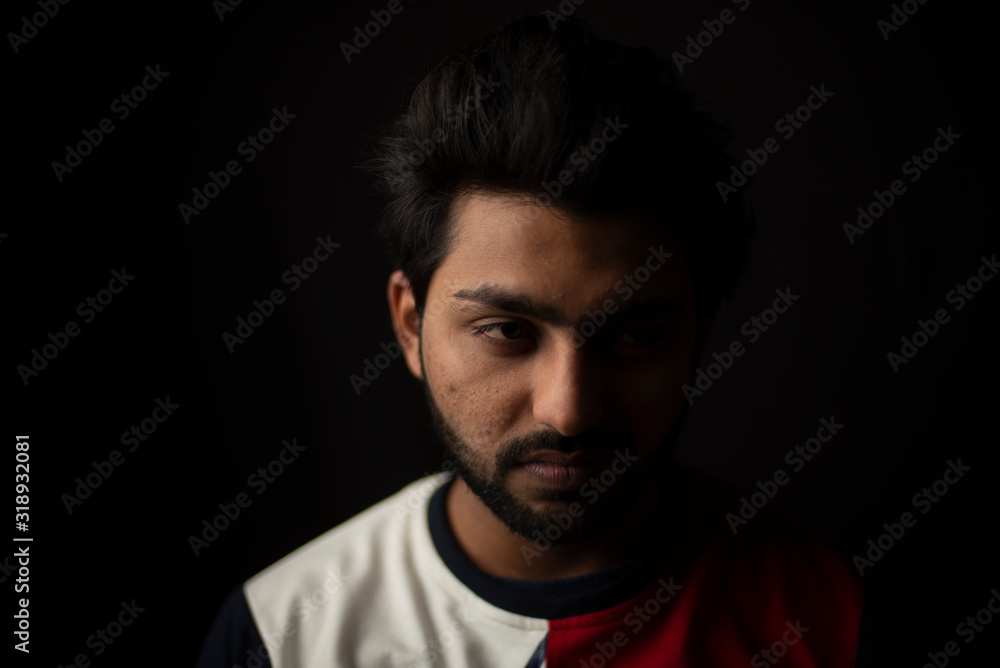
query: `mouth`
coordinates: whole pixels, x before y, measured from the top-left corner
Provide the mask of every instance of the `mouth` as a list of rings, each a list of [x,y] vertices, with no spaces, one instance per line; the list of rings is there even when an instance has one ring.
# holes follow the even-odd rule
[[[521,472],[548,487],[569,491],[580,488],[608,467],[613,453],[603,449],[590,449],[571,453],[564,453],[553,451],[545,451],[534,453],[527,459],[516,466],[514,470]]]
[[[576,467],[603,457],[608,457],[612,454],[609,450],[597,448],[593,448],[571,453],[566,453],[555,451],[542,451],[534,453],[522,462],[522,464],[537,463],[557,465],[567,467]]]

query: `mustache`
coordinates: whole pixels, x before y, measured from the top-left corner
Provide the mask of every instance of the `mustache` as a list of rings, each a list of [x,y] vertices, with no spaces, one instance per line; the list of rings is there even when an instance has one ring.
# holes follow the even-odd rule
[[[637,450],[635,439],[623,435],[595,429],[591,429],[574,436],[564,436],[554,431],[539,432],[513,438],[500,448],[496,456],[497,474],[503,474],[537,451],[554,451],[566,454],[596,448],[607,449],[612,452],[631,447],[633,452]]]

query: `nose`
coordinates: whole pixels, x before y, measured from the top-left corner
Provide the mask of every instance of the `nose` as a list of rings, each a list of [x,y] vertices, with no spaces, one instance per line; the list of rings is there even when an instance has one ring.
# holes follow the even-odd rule
[[[538,423],[551,427],[564,436],[575,436],[600,422],[603,416],[602,377],[597,361],[583,351],[567,343],[564,348],[554,349],[537,370],[533,395],[533,416]]]

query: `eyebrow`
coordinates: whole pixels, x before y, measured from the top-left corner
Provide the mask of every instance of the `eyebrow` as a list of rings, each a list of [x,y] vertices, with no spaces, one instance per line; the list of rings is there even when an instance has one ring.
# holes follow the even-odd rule
[[[552,325],[563,326],[574,324],[558,307],[546,304],[539,304],[522,295],[516,294],[496,286],[481,286],[474,289],[459,289],[452,296],[458,300],[472,302],[481,306],[529,317]],[[683,310],[682,304],[661,295],[646,299],[640,297],[624,302],[609,295],[601,298],[592,310],[604,308],[604,303],[610,299],[618,309],[613,313],[607,312],[609,323],[630,320],[652,319],[678,313]]]

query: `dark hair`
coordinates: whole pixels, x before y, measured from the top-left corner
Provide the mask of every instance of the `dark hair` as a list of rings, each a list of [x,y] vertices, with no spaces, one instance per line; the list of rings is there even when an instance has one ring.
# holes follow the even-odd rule
[[[746,264],[746,242],[754,225],[738,194],[723,200],[714,183],[725,178],[731,163],[723,151],[730,137],[723,127],[695,109],[688,96],[679,90],[668,65],[645,47],[634,48],[597,37],[587,23],[571,17],[554,29],[543,15],[518,20],[436,65],[416,88],[405,111],[378,140],[374,156],[366,163],[389,198],[378,231],[413,288],[418,312],[422,313],[430,277],[450,250],[449,213],[456,196],[476,190],[525,196],[574,214],[637,213],[671,225],[678,233],[694,275],[698,311],[713,313]],[[618,124],[619,134],[598,153],[595,147],[584,165],[579,148],[598,139],[609,123]],[[568,186],[557,182],[564,169],[575,176]]]

